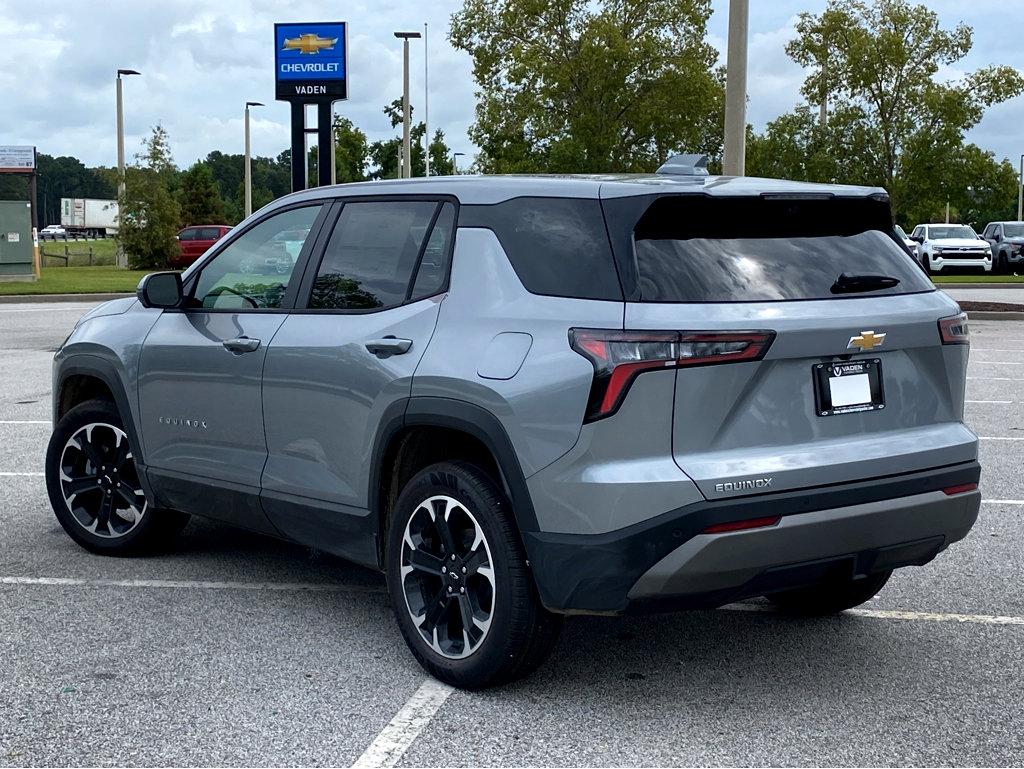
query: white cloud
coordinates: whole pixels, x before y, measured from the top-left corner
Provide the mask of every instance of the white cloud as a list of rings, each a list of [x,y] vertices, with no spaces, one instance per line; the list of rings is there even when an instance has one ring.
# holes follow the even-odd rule
[[[90,165],[115,163],[114,74],[118,67],[138,68],[144,75],[124,82],[128,154],[134,154],[151,126],[159,121],[168,129],[177,162],[185,166],[216,148],[229,153],[242,151],[242,113],[246,99],[268,104],[253,114],[253,143],[256,154],[274,156],[289,145],[289,106],[273,99],[272,28],[275,21],[308,21],[337,15],[350,23],[350,99],[335,107],[367,132],[371,140],[395,135],[381,108],[401,93],[401,44],[391,33],[400,29],[420,29],[427,20],[430,32],[431,126],[443,128],[454,150],[474,152],[465,132],[472,122],[475,102],[470,58],[446,42],[450,15],[461,6],[461,0],[352,0],[332,12],[319,0],[162,0],[117,0],[76,3],[65,0],[0,0],[0,143],[36,144],[43,153],[76,155]],[[803,72],[783,52],[799,11],[820,12],[826,0],[760,0],[751,4],[747,119],[758,128],[799,102]],[[956,69],[966,72],[993,63],[1018,63],[1018,40],[1004,33],[1008,3],[976,0],[966,7],[960,0],[928,0],[949,28],[962,18],[975,29],[975,49]],[[1024,97],[993,109],[968,138],[1000,156],[1016,157],[1024,150],[1018,127],[1024,123]],[[423,42],[413,40],[411,86],[416,118],[422,117]],[[728,0],[714,0],[708,39],[724,53]]]

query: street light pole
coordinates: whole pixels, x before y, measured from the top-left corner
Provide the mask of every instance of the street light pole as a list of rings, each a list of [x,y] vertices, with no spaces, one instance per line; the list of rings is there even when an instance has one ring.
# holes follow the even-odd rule
[[[403,40],[403,164],[402,169],[404,178],[411,178],[411,152],[410,135],[411,123],[409,89],[409,40],[421,38],[421,32],[394,32],[395,37]]]
[[[727,61],[726,104],[724,139],[723,174],[730,176],[744,176],[745,166],[747,48],[749,5],[749,0],[730,0]]]
[[[1020,161],[1020,184],[1018,190],[1018,198],[1017,221],[1024,221],[1024,154],[1022,154]]]
[[[262,103],[251,101],[245,102],[244,125],[245,140],[244,145],[245,154],[244,159],[244,217],[246,218],[250,216],[252,212],[252,185],[251,162],[250,116],[250,108],[266,106]]]
[[[453,171],[453,175],[457,175],[458,171],[457,170],[457,157],[466,155],[462,152],[453,152],[452,159]]]
[[[429,99],[428,76],[428,53],[429,49],[428,42],[428,25],[425,21],[423,34],[424,46],[424,117],[425,129],[424,133],[425,165],[425,176],[430,177],[430,144],[431,142],[429,128]]]
[[[123,225],[123,204],[126,188],[125,180],[126,176],[125,166],[122,76],[139,75],[137,71],[129,69],[118,69],[116,79],[116,119],[117,141],[118,189],[118,225],[119,233]],[[118,239],[116,262],[119,267],[127,267],[126,255],[120,241]]]

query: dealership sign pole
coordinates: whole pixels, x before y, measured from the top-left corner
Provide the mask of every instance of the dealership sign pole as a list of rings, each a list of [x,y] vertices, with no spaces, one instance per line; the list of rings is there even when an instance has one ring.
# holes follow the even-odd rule
[[[306,133],[315,133],[318,137],[318,185],[331,185],[333,160],[331,116],[333,102],[347,99],[347,22],[320,22],[316,23],[275,23],[275,91],[277,100],[291,102],[291,174],[293,192],[307,187]],[[317,128],[306,128],[305,109],[310,103],[317,106]]]

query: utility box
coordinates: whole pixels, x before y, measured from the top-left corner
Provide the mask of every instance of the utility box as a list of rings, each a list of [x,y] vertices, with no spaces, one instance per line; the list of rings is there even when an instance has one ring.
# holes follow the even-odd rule
[[[30,204],[25,201],[0,201],[0,281],[35,281],[33,258],[33,239]]]

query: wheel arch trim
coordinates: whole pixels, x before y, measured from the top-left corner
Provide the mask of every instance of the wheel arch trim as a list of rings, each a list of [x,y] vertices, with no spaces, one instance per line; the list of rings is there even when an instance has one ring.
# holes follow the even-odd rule
[[[377,521],[381,523],[384,512],[381,508],[379,490],[383,472],[383,462],[392,441],[404,427],[442,427],[461,431],[477,439],[492,453],[501,475],[501,481],[510,499],[518,528],[521,532],[538,530],[537,518],[523,471],[511,441],[500,421],[490,411],[470,402],[436,396],[417,396],[399,400],[386,409],[380,421],[376,437],[374,442],[368,492],[368,506]]]

